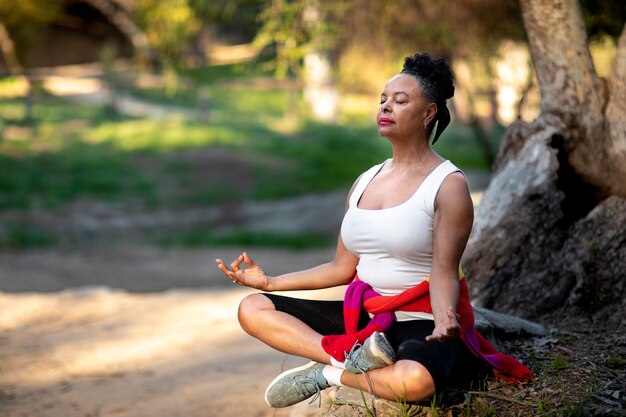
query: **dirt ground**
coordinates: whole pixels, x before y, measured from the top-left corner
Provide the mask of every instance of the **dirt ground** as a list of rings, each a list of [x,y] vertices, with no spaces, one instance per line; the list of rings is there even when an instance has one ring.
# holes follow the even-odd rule
[[[289,416],[292,410],[272,410],[263,401],[265,387],[282,368],[299,365],[302,360],[275,352],[243,332],[236,321],[236,310],[239,300],[253,291],[232,285],[220,274],[212,261],[217,257],[232,259],[239,253],[234,249],[170,250],[138,246],[118,246],[104,249],[75,251],[52,250],[18,253],[0,253],[0,361],[0,416],[5,417],[185,416],[192,417]],[[303,251],[271,250],[251,250],[251,254],[271,275],[311,266],[330,258],[332,249]],[[301,295],[325,298],[340,298],[340,289]]]
[[[84,248],[0,253],[0,417],[201,417],[304,417],[317,407],[301,405],[280,410],[269,409],[262,398],[266,386],[281,370],[302,364],[304,360],[276,352],[244,333],[236,321],[236,310],[240,299],[254,291],[232,285],[214,266],[214,258],[234,259],[239,252],[234,248],[176,249],[168,250],[136,244]],[[562,323],[569,331],[562,336],[510,342],[504,349],[531,366],[538,374],[537,382],[512,387],[495,382],[481,395],[466,415],[539,416],[624,416],[625,364],[626,343],[622,332],[604,331],[591,324]],[[250,253],[271,275],[309,267],[328,260],[332,255],[332,249],[299,251],[251,249]],[[323,299],[340,299],[344,288],[291,294]],[[483,414],[483,408],[497,414]]]

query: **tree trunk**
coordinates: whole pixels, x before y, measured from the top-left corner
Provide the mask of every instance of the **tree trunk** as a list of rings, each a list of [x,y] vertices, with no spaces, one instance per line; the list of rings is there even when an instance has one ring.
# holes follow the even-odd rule
[[[21,70],[21,66],[15,52],[14,44],[9,34],[4,25],[0,21],[0,53],[1,53],[9,74],[18,74]]]
[[[160,64],[161,59],[157,52],[150,46],[146,35],[135,23],[127,11],[115,2],[110,0],[81,0],[103,14],[118,30],[125,35],[139,54],[148,58],[151,65],[155,65]]]
[[[541,92],[541,114],[533,123],[515,122],[507,129],[494,168],[494,177],[477,210],[475,225],[462,263],[470,278],[472,294],[475,304],[529,318],[556,321],[555,311],[606,320],[610,324],[624,326],[624,284],[626,273],[626,87],[626,35],[622,34],[612,73],[606,82],[600,79],[593,68],[579,6],[575,0],[521,0],[523,16]]]

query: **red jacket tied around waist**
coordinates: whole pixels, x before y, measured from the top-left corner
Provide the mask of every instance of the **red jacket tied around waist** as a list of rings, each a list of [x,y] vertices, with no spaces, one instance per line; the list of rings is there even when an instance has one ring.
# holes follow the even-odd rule
[[[427,280],[394,296],[383,296],[374,291],[369,284],[363,282],[356,277],[348,287],[344,299],[344,317],[346,334],[323,336],[322,345],[325,351],[338,361],[343,361],[346,355],[356,342],[362,343],[375,331],[383,332],[389,328],[395,319],[394,311],[422,312],[432,314],[432,310],[429,289],[429,281]],[[476,357],[481,359],[493,369],[495,375],[509,382],[526,381],[534,378],[532,371],[512,357],[500,353],[474,328],[474,314],[470,301],[469,292],[465,277],[461,273],[460,280],[460,294],[457,312],[460,317],[461,335],[462,340]],[[358,323],[362,307],[373,316],[365,328],[358,330]]]

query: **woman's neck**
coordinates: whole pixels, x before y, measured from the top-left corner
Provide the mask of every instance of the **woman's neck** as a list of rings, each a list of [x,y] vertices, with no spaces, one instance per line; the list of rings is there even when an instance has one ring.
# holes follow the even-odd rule
[[[412,138],[412,140],[400,141],[391,141],[392,147],[393,164],[394,168],[407,169],[418,167],[423,168],[444,160],[438,154],[431,149],[425,139]]]

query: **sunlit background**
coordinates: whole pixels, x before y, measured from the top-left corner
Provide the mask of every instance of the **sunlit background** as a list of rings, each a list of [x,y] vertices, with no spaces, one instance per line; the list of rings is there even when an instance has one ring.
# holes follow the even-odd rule
[[[71,214],[77,205],[84,214],[96,210],[127,214],[214,206],[240,201],[257,201],[347,189],[361,171],[389,156],[389,146],[375,134],[374,117],[383,83],[400,70],[403,57],[422,50],[447,59],[455,70],[457,91],[450,104],[454,121],[434,149],[470,173],[478,172],[477,192],[483,187],[505,126],[517,119],[531,120],[539,113],[539,96],[517,2],[488,0],[461,3],[452,8],[445,2],[312,1],[254,0],[228,1],[182,0],[22,0],[0,4],[0,247],[21,248],[79,241],[93,229],[63,225],[63,216],[53,214],[54,226],[32,214],[38,212],[57,213],[64,208]],[[606,74],[615,51],[615,37],[620,29],[620,2],[588,1],[582,2],[592,41],[591,49],[600,75]],[[198,244],[255,237],[254,231],[212,226],[210,221],[191,222],[192,230],[152,228],[150,239],[161,244]],[[310,236],[299,240],[320,244],[320,239]]]
[[[390,156],[390,145],[377,135],[374,118],[384,82],[401,69],[404,56],[423,51],[448,60],[456,73],[456,94],[449,104],[453,122],[433,148],[467,172],[476,203],[490,178],[490,169],[506,127],[517,119],[532,120],[540,113],[539,93],[517,1],[347,0],[0,0],[0,416],[287,416],[266,407],[261,398],[269,377],[285,366],[284,357],[246,336],[236,323],[236,304],[249,290],[229,287],[211,263],[215,256],[233,259],[241,247],[254,248],[255,258],[275,274],[320,263],[331,257],[347,189],[362,171]],[[581,2],[595,66],[601,77],[609,71],[626,13],[622,0],[586,0]]]

